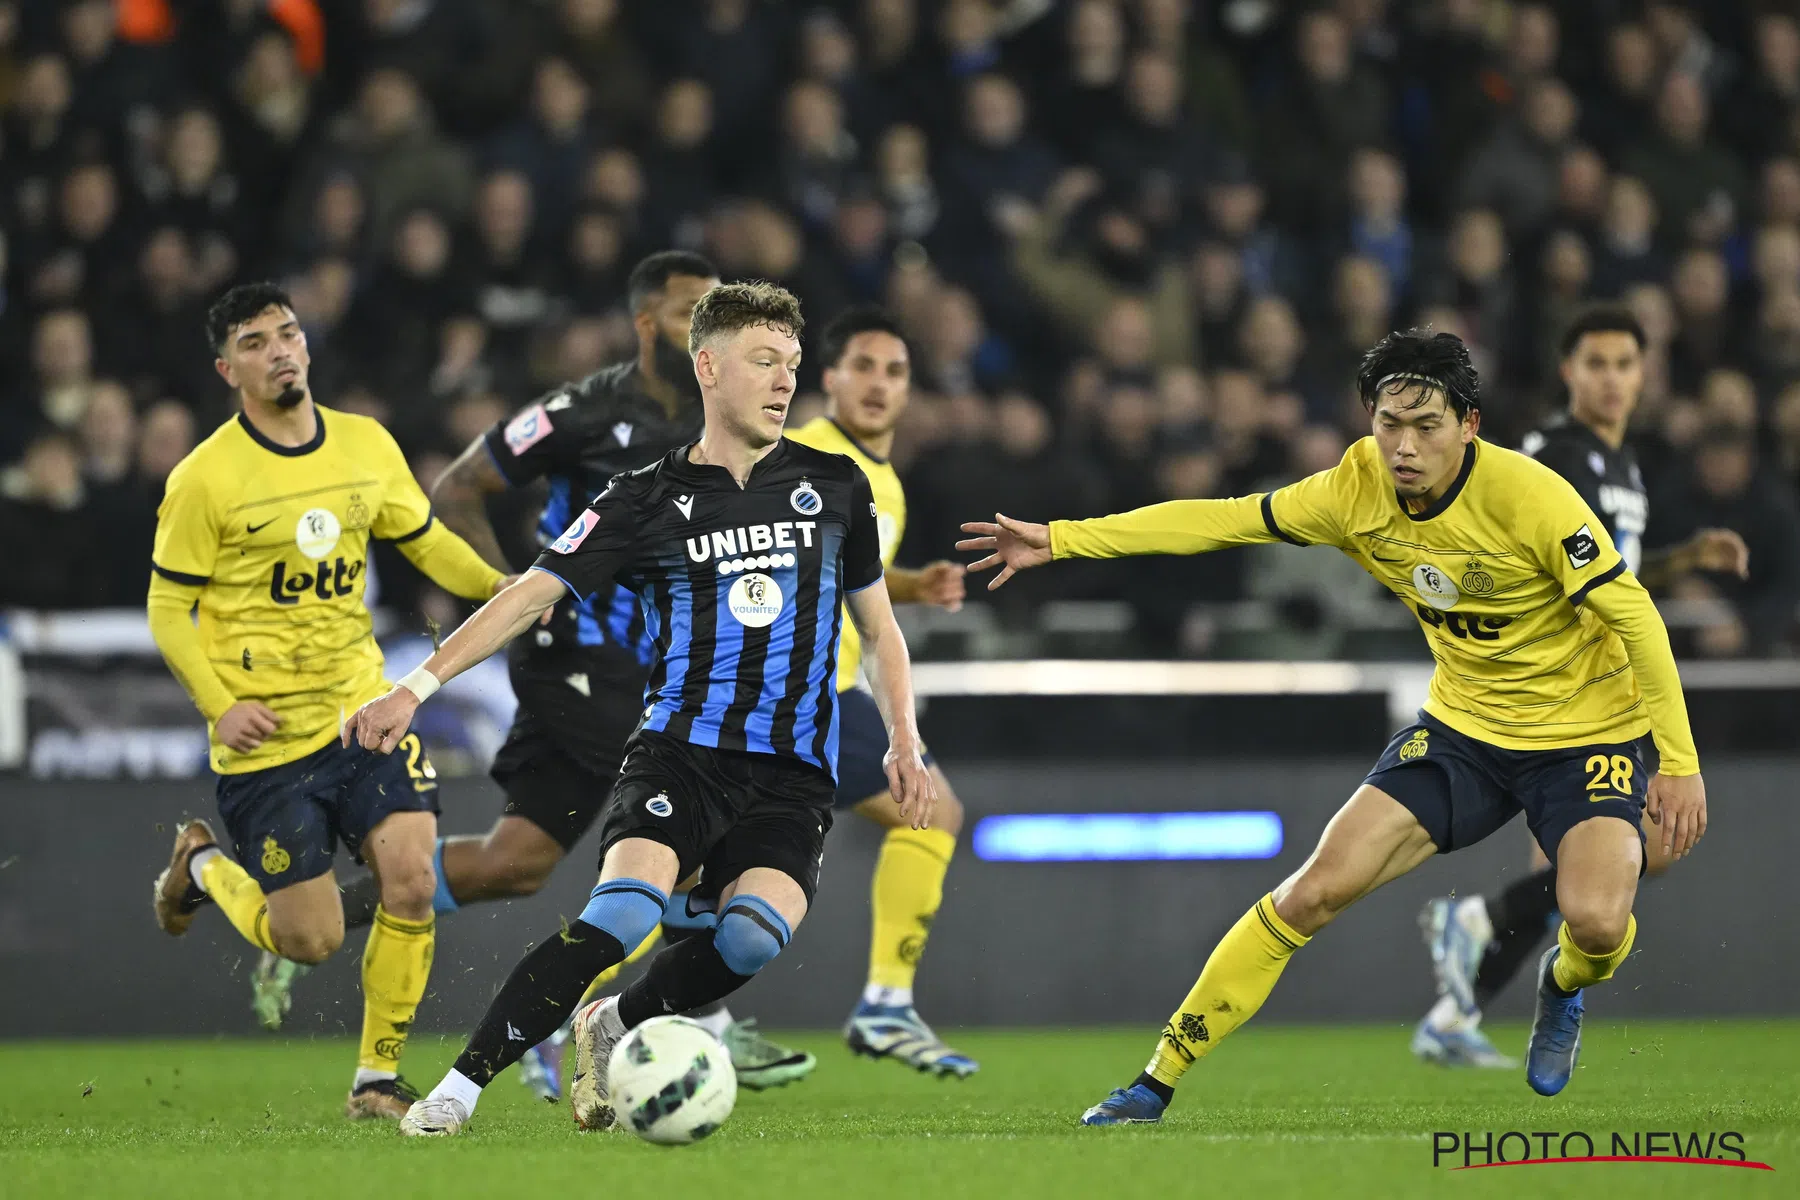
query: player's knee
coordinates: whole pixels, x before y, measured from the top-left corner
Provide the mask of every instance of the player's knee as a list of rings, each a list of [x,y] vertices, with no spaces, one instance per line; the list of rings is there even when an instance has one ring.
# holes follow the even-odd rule
[[[1308,935],[1329,922],[1355,902],[1362,890],[1358,883],[1326,861],[1314,861],[1290,878],[1275,894],[1278,915],[1298,931]]]
[[[430,855],[421,855],[415,859],[385,864],[379,880],[381,905],[388,913],[403,920],[423,920],[431,915],[436,888],[436,873]]]
[[[604,882],[596,886],[579,918],[583,922],[612,936],[627,953],[639,946],[661,920],[667,897],[653,885],[638,879],[620,878]]]
[[[791,938],[791,927],[773,908],[755,896],[741,895],[732,900],[721,915],[714,943],[726,966],[738,976],[753,976],[777,956]]]
[[[342,944],[344,934],[341,927],[315,929],[309,928],[288,929],[274,928],[271,931],[277,952],[285,959],[305,965],[316,965],[328,959]]]
[[[1630,917],[1630,906],[1607,898],[1575,897],[1559,899],[1559,906],[1571,939],[1585,954],[1600,955],[1610,953],[1622,943],[1627,933]]]

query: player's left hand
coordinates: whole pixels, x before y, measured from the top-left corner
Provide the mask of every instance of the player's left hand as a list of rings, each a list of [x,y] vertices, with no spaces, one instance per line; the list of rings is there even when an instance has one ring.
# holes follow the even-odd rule
[[[1744,539],[1734,530],[1721,528],[1702,529],[1688,542],[1695,569],[1730,573],[1747,580],[1749,552]]]
[[[935,785],[922,759],[922,749],[915,740],[892,742],[882,762],[890,785],[890,791],[898,806],[901,819],[914,829],[930,828],[937,803]]]
[[[1673,776],[1658,773],[1652,777],[1647,789],[1646,810],[1656,824],[1662,840],[1664,856],[1676,861],[1685,856],[1705,833],[1707,825],[1707,808],[1704,784],[1701,775]]]
[[[416,694],[406,687],[396,685],[384,696],[364,704],[346,722],[341,733],[341,744],[348,747],[353,739],[364,748],[386,754],[391,752],[405,734],[420,702]]]
[[[918,571],[919,598],[922,602],[954,612],[959,611],[963,605],[966,595],[964,576],[966,572],[965,567],[960,564],[941,560],[930,563]]]

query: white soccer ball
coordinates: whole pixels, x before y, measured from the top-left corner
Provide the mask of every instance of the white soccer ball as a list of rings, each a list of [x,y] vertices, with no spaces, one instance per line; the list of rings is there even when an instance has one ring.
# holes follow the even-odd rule
[[[738,1088],[735,1073],[727,1047],[699,1024],[683,1017],[654,1017],[628,1032],[614,1048],[610,1057],[608,1091],[620,1125],[647,1141],[668,1146],[697,1142],[719,1128],[732,1113]]]

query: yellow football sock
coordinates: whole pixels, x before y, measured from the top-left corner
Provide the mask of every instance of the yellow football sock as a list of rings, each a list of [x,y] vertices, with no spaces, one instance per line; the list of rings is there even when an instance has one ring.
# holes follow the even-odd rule
[[[361,970],[365,1007],[358,1067],[364,1070],[397,1073],[400,1058],[426,987],[435,948],[435,917],[413,922],[396,918],[378,904],[364,951]]]
[[[1566,921],[1561,924],[1558,933],[1560,952],[1552,965],[1552,973],[1556,985],[1566,991],[1571,992],[1609,979],[1629,954],[1634,942],[1637,929],[1636,916],[1630,915],[1624,938],[1619,946],[1606,954],[1591,955],[1581,950],[1573,941]]]
[[[1209,957],[1197,982],[1166,1026],[1146,1070],[1156,1080],[1173,1087],[1190,1066],[1239,1025],[1251,1018],[1271,993],[1293,952],[1311,940],[1295,931],[1276,914],[1272,894],[1260,899],[1222,938]]]
[[[956,845],[955,835],[936,829],[891,828],[884,838],[871,884],[871,915],[872,923],[868,983],[878,986],[910,989],[933,922],[942,901],[944,882]]]
[[[277,953],[270,929],[267,899],[259,884],[233,859],[223,852],[209,856],[200,869],[203,888],[219,907],[237,930],[254,945],[268,952]]]
[[[602,971],[594,980],[583,995],[581,1003],[585,1004],[597,996],[605,987],[616,979],[627,964],[635,962],[649,954],[661,937],[661,927],[659,924],[623,961]]]

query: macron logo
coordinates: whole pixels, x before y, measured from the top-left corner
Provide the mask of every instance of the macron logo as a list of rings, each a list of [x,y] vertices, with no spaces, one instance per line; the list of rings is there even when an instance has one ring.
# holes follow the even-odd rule
[[[566,677],[565,682],[575,690],[585,697],[591,697],[591,689],[588,673],[575,673]]]
[[[694,496],[689,495],[676,498],[673,502],[685,519],[690,519],[694,502]]]
[[[524,1040],[524,1035],[509,1021],[506,1025],[506,1035],[509,1040]]]
[[[618,422],[611,429],[621,447],[628,447],[633,430],[633,424],[626,422]]]

